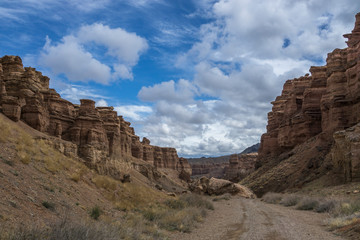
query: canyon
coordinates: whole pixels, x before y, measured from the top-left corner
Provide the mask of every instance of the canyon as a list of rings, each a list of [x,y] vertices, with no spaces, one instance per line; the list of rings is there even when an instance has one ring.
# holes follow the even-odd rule
[[[267,132],[262,135],[259,152],[259,170],[242,181],[260,196],[268,191],[282,191],[289,188],[300,188],[305,184],[328,174],[332,183],[340,183],[359,180],[359,173],[360,162],[359,158],[360,144],[359,125],[355,125],[360,122],[360,12],[356,16],[356,22],[352,33],[343,35],[348,39],[347,43],[348,47],[344,49],[336,49],[327,55],[326,66],[310,67],[310,74],[301,77],[286,81],[281,94],[272,103],[272,110],[268,115]]]
[[[123,117],[118,115],[113,107],[95,107],[94,100],[80,99],[80,105],[74,104],[64,99],[53,89],[48,88],[50,79],[34,68],[23,66],[21,58],[17,56],[5,56],[0,59],[0,111],[10,119],[16,122],[21,120],[33,128],[56,138],[53,142],[61,152],[68,156],[77,156],[84,160],[87,166],[97,170],[101,174],[107,174],[117,179],[123,178],[123,173],[119,165],[128,158],[135,168],[145,175],[152,178],[156,177],[155,170],[171,170],[177,172],[178,176],[187,181],[191,178],[191,168],[186,159],[178,157],[176,149],[167,147],[161,147],[150,145],[150,140],[144,137],[141,141],[132,128],[130,122],[125,121]]]

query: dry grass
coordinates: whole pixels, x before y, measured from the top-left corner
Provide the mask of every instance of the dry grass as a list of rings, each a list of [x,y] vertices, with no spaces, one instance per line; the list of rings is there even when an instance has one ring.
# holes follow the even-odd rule
[[[319,203],[319,201],[317,199],[313,198],[308,198],[304,197],[296,206],[296,209],[301,210],[314,210],[318,207]]]
[[[299,210],[306,210],[313,211],[321,213],[327,213],[330,215],[330,219],[328,221],[328,225],[330,230],[341,230],[353,225],[360,224],[360,198],[350,199],[339,198],[319,197],[314,197],[303,194],[302,195],[298,194],[289,194],[268,193],[262,198],[266,202],[276,204],[278,203],[288,207],[293,206]]]
[[[11,134],[12,136],[11,132],[11,128],[9,124],[3,121],[1,121],[0,124],[0,133],[1,131],[0,138],[0,143],[3,143],[8,142],[12,139]]]
[[[0,240],[37,240],[41,239],[54,240],[67,240],[71,239],[82,240],[95,240],[104,239],[108,240],[127,239],[164,239],[162,235],[155,230],[146,229],[143,225],[137,226],[129,218],[129,223],[134,224],[132,227],[130,224],[121,224],[120,222],[108,223],[97,221],[81,222],[67,218],[63,218],[63,219],[47,227],[35,224],[26,226],[21,226],[15,229],[9,229],[4,227],[0,228]]]
[[[278,193],[269,192],[265,194],[262,198],[266,203],[276,204],[280,203],[281,199],[282,201],[283,195]]]
[[[193,194],[182,195],[179,199],[168,200],[162,203],[154,205],[142,210],[139,210],[143,215],[145,219],[154,224],[165,230],[170,231],[190,232],[194,227],[197,222],[202,222],[207,213],[206,209],[207,210],[214,210],[212,203],[202,198],[201,196]]]
[[[302,197],[298,195],[292,194],[290,195],[285,195],[280,202],[280,204],[285,206],[288,207],[297,205],[302,199]]]

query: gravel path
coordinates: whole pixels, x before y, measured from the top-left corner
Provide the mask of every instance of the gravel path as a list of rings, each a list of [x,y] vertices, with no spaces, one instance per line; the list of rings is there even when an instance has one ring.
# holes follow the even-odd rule
[[[260,201],[240,198],[233,198],[228,201],[222,200],[223,201],[214,202],[215,210],[210,212],[204,223],[200,225],[190,233],[176,233],[172,235],[170,239],[179,240],[231,240],[235,239],[258,240],[332,240],[344,239],[326,231],[324,224],[324,220],[326,219],[326,215],[308,211],[301,211],[277,205],[268,204]]]

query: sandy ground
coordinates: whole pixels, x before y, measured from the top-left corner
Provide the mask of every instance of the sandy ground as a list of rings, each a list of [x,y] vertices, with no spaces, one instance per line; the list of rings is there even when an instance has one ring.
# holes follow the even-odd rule
[[[215,210],[210,212],[204,223],[200,225],[190,233],[174,233],[169,239],[180,240],[231,240],[235,239],[258,240],[325,240],[345,239],[326,231],[326,227],[323,225],[328,215],[307,211],[302,211],[284,207],[282,206],[269,204],[256,200],[237,198],[233,198],[227,201],[225,200],[214,202]]]

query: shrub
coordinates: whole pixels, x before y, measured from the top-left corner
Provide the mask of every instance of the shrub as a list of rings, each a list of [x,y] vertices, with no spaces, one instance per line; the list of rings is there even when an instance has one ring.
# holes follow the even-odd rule
[[[278,193],[269,192],[267,193],[263,196],[263,199],[266,203],[277,204],[282,200],[283,195]]]
[[[334,200],[326,200],[324,201],[320,201],[318,206],[315,209],[316,212],[320,213],[327,212],[331,212],[336,206],[337,202]]]
[[[313,198],[305,198],[299,202],[296,208],[296,209],[301,210],[313,210],[317,208],[319,204],[318,200],[317,200]]]
[[[98,219],[100,216],[102,211],[101,210],[98,206],[96,206],[92,208],[90,213],[90,217],[94,219],[94,220],[98,220]]]
[[[180,196],[180,200],[184,201],[188,207],[204,208],[210,210],[214,210],[214,206],[212,203],[201,196],[196,194],[187,194]]]
[[[223,195],[218,197],[213,198],[212,202],[213,201],[216,202],[214,201],[226,200],[230,200],[231,198],[231,194],[227,193]]]
[[[53,211],[55,208],[55,204],[50,202],[44,201],[43,200],[42,204],[44,207],[48,209]]]
[[[286,195],[288,196],[284,196],[280,202],[280,204],[286,206],[286,207],[293,206],[297,205],[301,200],[302,198],[300,196],[296,195]]]
[[[165,201],[165,205],[172,209],[180,209],[180,210],[185,208],[185,202],[179,199],[177,200],[169,200]]]

